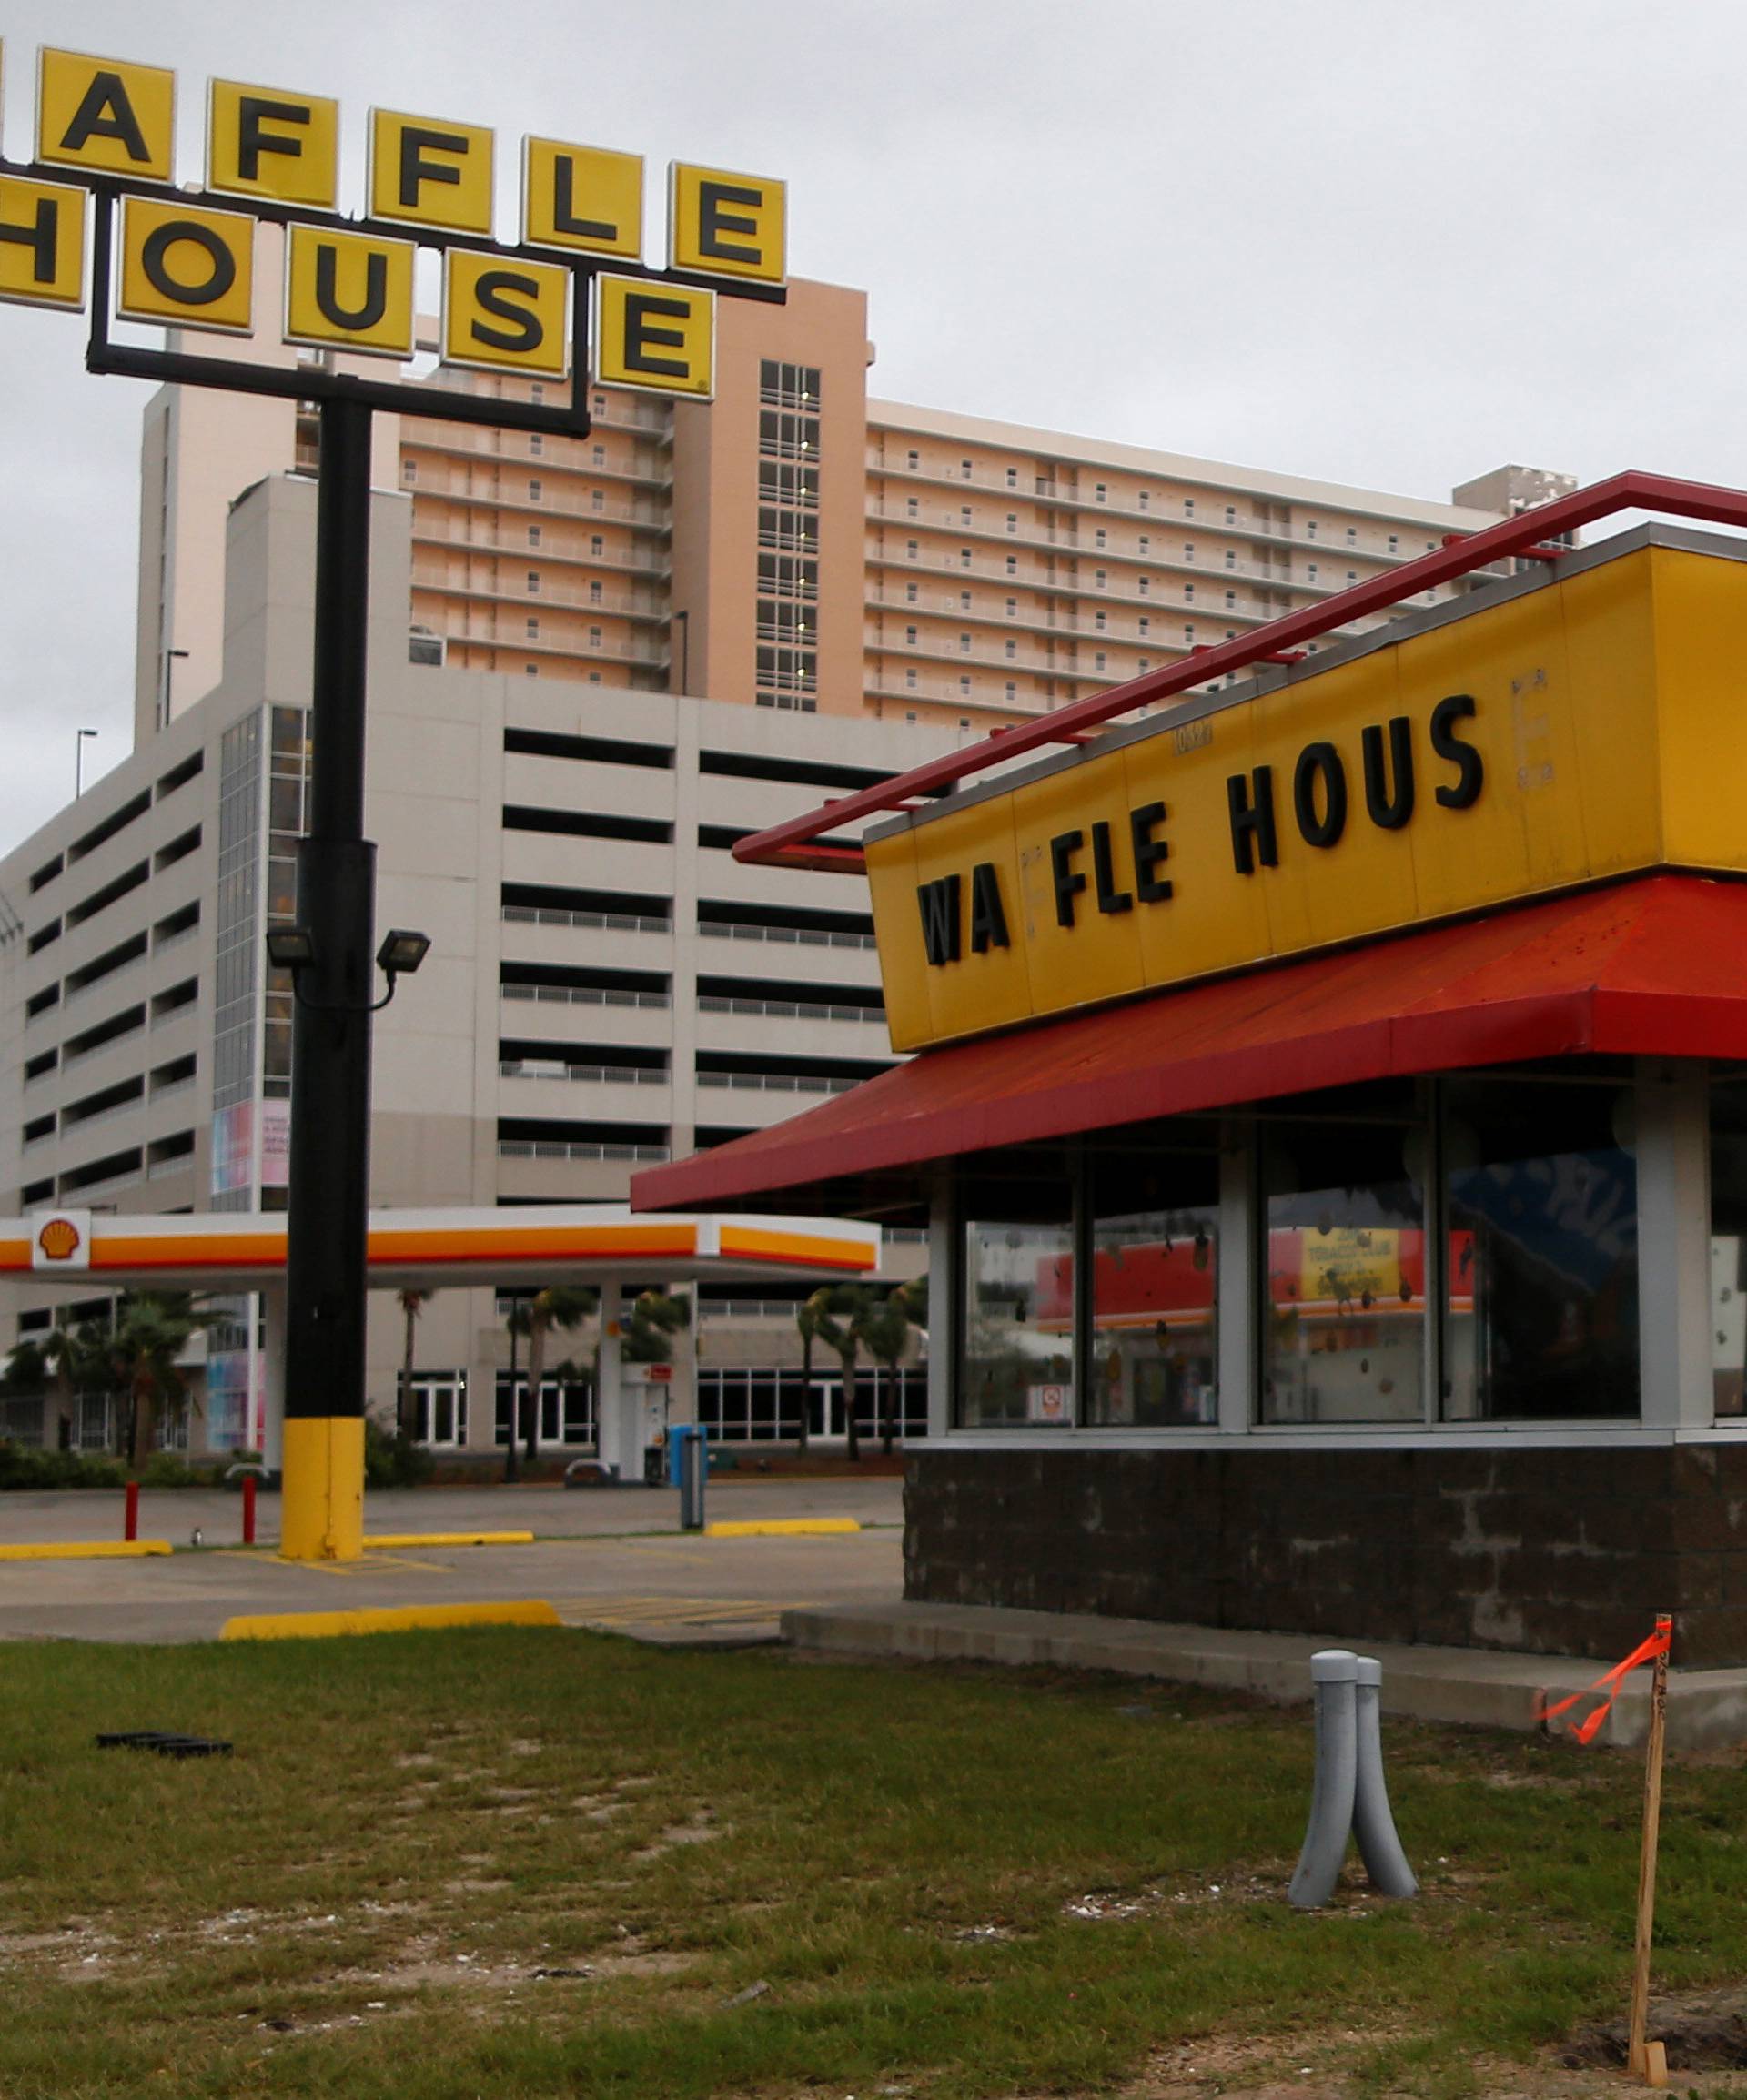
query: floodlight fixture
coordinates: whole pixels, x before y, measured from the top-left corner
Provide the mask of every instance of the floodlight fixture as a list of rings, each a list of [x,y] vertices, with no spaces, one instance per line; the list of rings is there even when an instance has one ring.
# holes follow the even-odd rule
[[[271,927],[266,934],[266,944],[269,960],[274,966],[290,971],[295,975],[298,971],[313,964],[316,958],[316,948],[313,935],[306,929],[296,925]]]

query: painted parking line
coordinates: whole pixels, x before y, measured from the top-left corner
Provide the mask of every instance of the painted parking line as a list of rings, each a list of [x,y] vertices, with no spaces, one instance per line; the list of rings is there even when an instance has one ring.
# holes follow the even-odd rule
[[[530,1530],[478,1530],[474,1531],[367,1535],[362,1541],[366,1552],[391,1551],[407,1549],[439,1549],[532,1544],[536,1535]]]

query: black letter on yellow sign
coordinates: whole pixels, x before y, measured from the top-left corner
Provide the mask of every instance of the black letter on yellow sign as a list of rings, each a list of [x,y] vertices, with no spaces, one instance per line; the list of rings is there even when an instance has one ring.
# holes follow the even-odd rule
[[[312,113],[306,106],[244,95],[238,102],[237,171],[242,179],[250,183],[259,179],[261,154],[268,153],[296,158],[302,156],[304,140],[277,136],[261,128],[268,121],[309,126]]]
[[[692,310],[687,302],[633,292],[625,298],[624,366],[629,372],[684,379],[690,378],[690,366],[683,360],[653,356],[647,346],[661,345],[684,348],[683,333],[650,325],[652,318],[662,316],[685,320]]]
[[[475,283],[473,296],[480,308],[510,325],[501,328],[489,327],[476,318],[469,324],[471,339],[498,350],[526,353],[538,349],[544,339],[545,330],[538,314],[510,302],[517,296],[532,301],[538,298],[540,287],[534,278],[511,270],[492,270],[482,273]]]
[[[338,251],[329,244],[317,248],[314,288],[317,304],[324,318],[336,328],[349,330],[366,330],[380,323],[386,309],[388,274],[388,257],[380,252],[370,253],[366,259],[365,298],[357,308],[349,309],[341,305],[338,294]]]
[[[1438,787],[1434,798],[1440,806],[1454,809],[1467,809],[1478,800],[1483,783],[1484,769],[1481,754],[1455,733],[1454,724],[1460,720],[1473,717],[1478,710],[1471,695],[1461,694],[1446,697],[1434,708],[1430,727],[1431,742],[1437,755],[1456,764],[1459,774],[1454,785]]]
[[[699,253],[706,258],[759,266],[763,261],[762,248],[723,240],[724,233],[757,235],[757,220],[724,211],[723,206],[741,205],[757,207],[765,201],[761,190],[706,180],[699,185]]]
[[[1075,897],[1086,887],[1086,875],[1071,867],[1072,857],[1084,844],[1084,833],[1077,827],[1057,835],[1049,841],[1057,923],[1066,929],[1075,925]]]
[[[1107,822],[1097,821],[1092,826],[1092,841],[1096,899],[1099,911],[1109,915],[1122,914],[1132,910],[1133,899],[1129,893],[1116,889],[1112,856],[1111,827]]]
[[[1343,763],[1334,744],[1319,741],[1306,746],[1299,754],[1294,775],[1294,806],[1298,827],[1305,841],[1315,848],[1329,848],[1338,843],[1344,832],[1348,804],[1347,786]],[[1320,815],[1317,809],[1317,776],[1321,775],[1323,807]]]
[[[409,126],[401,133],[400,141],[399,204],[405,208],[419,208],[420,186],[424,181],[459,185],[461,178],[459,167],[426,159],[426,148],[465,156],[469,149],[469,139],[457,134]]]
[[[1168,900],[1172,894],[1172,882],[1156,876],[1155,870],[1168,858],[1168,843],[1153,838],[1153,831],[1166,820],[1166,805],[1160,801],[1136,807],[1130,813],[1130,832],[1136,867],[1136,890],[1141,901],[1147,904]]]
[[[0,224],[0,242],[16,244],[31,249],[33,278],[36,283],[49,285],[55,283],[58,227],[58,199],[42,197],[37,203],[35,227]]]
[[[973,952],[981,954],[992,947],[1009,948],[1010,941],[995,865],[990,863],[976,863],[972,870],[971,940]]]
[[[1386,770],[1382,730],[1378,725],[1366,725],[1361,733],[1367,810],[1373,823],[1384,831],[1404,828],[1412,814],[1415,799],[1411,721],[1404,715],[1389,721],[1389,762]],[[1390,795],[1388,774],[1393,772],[1394,789]]]
[[[1236,872],[1246,876],[1255,872],[1257,863],[1274,868],[1278,863],[1273,798],[1271,765],[1255,767],[1248,783],[1241,774],[1227,777],[1228,811]]]
[[[571,156],[560,153],[553,161],[553,231],[588,239],[610,241],[618,239],[619,227],[608,222],[578,218],[573,216],[575,164]]]
[[[237,263],[228,247],[210,228],[195,221],[169,221],[154,229],[146,237],[140,252],[140,266],[150,285],[163,298],[187,307],[204,307],[223,298],[236,283]],[[204,284],[190,284],[176,278],[168,267],[169,253],[183,242],[199,247],[207,257],[211,268]]]
[[[115,72],[98,71],[93,76],[59,146],[62,152],[77,153],[94,136],[112,138],[123,145],[130,159],[149,164],[151,155],[122,79]]]
[[[925,955],[930,967],[960,960],[960,909],[961,876],[956,873],[920,885],[917,893],[923,924]]]

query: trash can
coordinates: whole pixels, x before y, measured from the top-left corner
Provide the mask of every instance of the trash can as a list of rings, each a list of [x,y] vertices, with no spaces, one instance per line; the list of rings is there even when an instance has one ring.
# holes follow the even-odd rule
[[[703,1509],[708,1453],[706,1431],[702,1425],[671,1425],[667,1430],[669,1471],[669,1484],[679,1488],[681,1496],[681,1526],[682,1530],[702,1530],[704,1522]]]

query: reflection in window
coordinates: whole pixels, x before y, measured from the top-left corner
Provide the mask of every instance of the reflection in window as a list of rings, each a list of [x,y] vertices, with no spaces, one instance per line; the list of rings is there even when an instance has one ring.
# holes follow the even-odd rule
[[[1718,1416],[1739,1417],[1747,1412],[1747,1085],[1718,1079],[1711,1090],[1711,1289],[1712,1346],[1715,1411]]]
[[[1098,1424],[1152,1427],[1210,1424],[1217,1421],[1215,1317],[1218,1212],[1211,1204],[1096,1217],[1093,1228],[1092,1353],[1088,1374],[1088,1420]]]
[[[967,1223],[964,1228],[963,1350],[959,1392],[959,1417],[962,1426],[1071,1426],[1075,1419],[1073,1386],[1074,1263],[1072,1225],[1066,1218],[1056,1224]]]
[[[1446,1091],[1444,1148],[1449,1235],[1443,1411],[1447,1419],[1587,1419],[1636,1416],[1639,1408],[1637,1185],[1630,1089],[1580,1083],[1474,1080],[1450,1083]]]
[[[1410,1126],[1328,1121],[1289,1122],[1266,1129],[1262,1138],[1267,1288],[1264,1311],[1261,1419],[1268,1423],[1416,1421],[1421,1419],[1424,1332],[1423,1191],[1409,1176]]]

